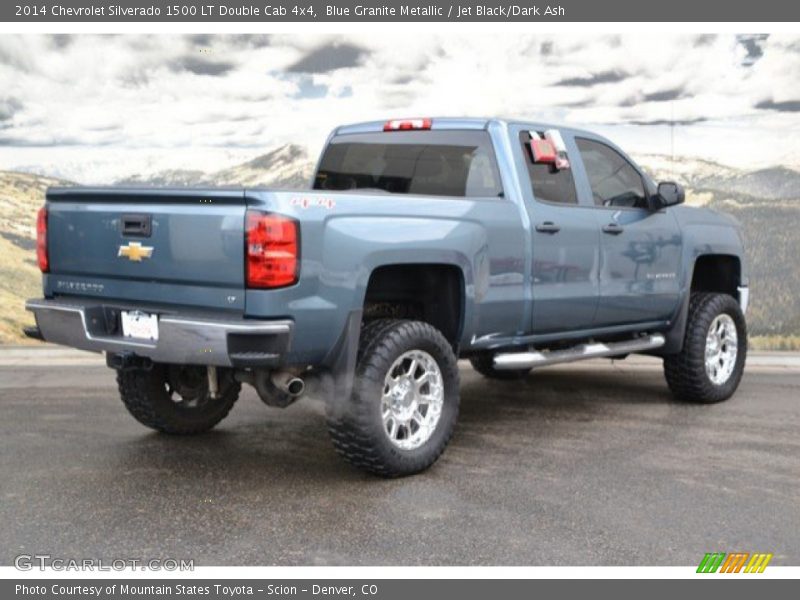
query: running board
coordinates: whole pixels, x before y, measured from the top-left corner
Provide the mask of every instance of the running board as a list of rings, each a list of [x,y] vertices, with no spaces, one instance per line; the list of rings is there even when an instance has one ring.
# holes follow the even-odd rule
[[[534,351],[515,353],[504,353],[494,356],[494,367],[498,370],[509,370],[526,369],[541,366],[578,361],[593,358],[613,356],[645,351],[659,348],[665,344],[664,335],[655,334],[644,337],[615,343],[594,343],[584,344],[563,350],[547,351]]]

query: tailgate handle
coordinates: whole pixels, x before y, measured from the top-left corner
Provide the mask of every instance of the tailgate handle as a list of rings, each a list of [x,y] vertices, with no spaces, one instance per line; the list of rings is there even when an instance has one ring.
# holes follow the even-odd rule
[[[150,215],[132,215],[130,214],[121,216],[121,223],[122,235],[127,236],[150,237],[152,232],[152,219]]]

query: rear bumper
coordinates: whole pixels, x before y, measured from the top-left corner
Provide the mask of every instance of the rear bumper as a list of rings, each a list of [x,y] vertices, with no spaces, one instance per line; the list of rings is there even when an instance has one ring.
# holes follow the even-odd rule
[[[255,320],[205,315],[188,315],[148,308],[143,310],[159,314],[159,339],[152,341],[123,337],[116,324],[119,310],[142,308],[58,299],[34,299],[26,302],[26,309],[34,313],[40,335],[46,341],[89,351],[115,353],[128,353],[165,363],[244,367],[276,367],[281,364],[290,347],[293,328],[292,320]]]

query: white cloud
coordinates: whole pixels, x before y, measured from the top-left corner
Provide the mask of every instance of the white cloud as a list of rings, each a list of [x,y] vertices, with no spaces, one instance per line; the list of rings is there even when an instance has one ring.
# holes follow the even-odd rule
[[[598,128],[634,152],[671,152],[670,131],[662,122],[695,123],[675,127],[675,151],[739,165],[756,157],[759,165],[782,161],[796,163],[800,154],[800,114],[792,103],[800,100],[800,36],[774,36],[745,43],[735,36],[643,35],[604,36],[480,35],[393,35],[248,37],[244,36],[1,36],[0,44],[0,168],[27,168],[93,182],[106,182],[144,170],[221,167],[286,142],[300,143],[316,153],[330,130],[340,123],[409,115],[495,115],[554,121]]]

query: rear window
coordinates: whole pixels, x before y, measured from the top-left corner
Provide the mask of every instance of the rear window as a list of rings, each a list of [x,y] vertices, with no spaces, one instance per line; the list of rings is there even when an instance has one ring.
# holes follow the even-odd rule
[[[489,135],[484,131],[399,131],[395,132],[334,136],[324,153],[314,183],[314,190],[376,190],[390,193],[464,197],[497,197],[503,194],[494,153]]]

